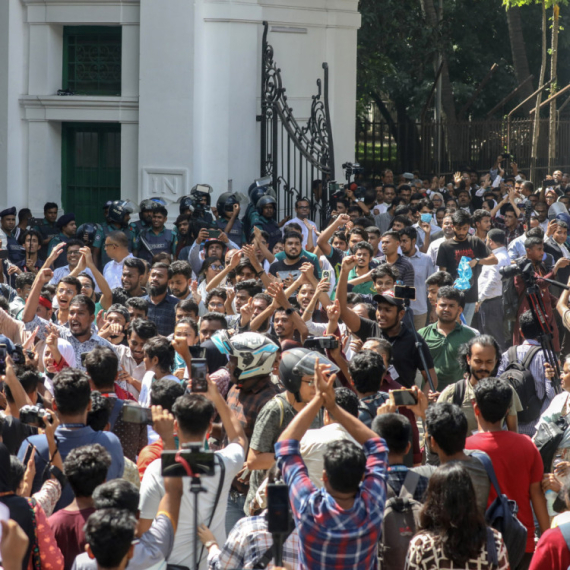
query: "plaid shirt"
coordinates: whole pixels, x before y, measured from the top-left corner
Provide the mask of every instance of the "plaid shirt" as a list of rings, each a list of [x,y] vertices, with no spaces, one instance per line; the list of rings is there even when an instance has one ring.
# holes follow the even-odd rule
[[[167,294],[163,300],[158,304],[153,303],[149,295],[141,297],[148,302],[148,320],[153,321],[157,326],[158,334],[164,336],[168,336],[174,332],[175,324],[175,308],[179,301],[177,298],[169,294]]]
[[[221,550],[215,554],[208,556],[209,570],[227,570],[239,568],[253,568],[255,563],[273,546],[273,539],[267,528],[266,514],[262,512],[260,516],[242,518],[235,525]],[[283,562],[289,565],[295,570],[299,569],[299,539],[297,529],[294,529],[283,545]],[[271,563],[269,567],[274,567]]]
[[[275,447],[278,463],[288,487],[293,513],[300,538],[300,561],[302,570],[343,570],[347,568],[363,570],[375,570],[377,566],[377,543],[380,535],[386,496],[386,488],[387,448],[383,439],[372,438],[364,444],[363,449],[367,457],[365,477],[355,498],[353,507],[347,511],[341,509],[324,488],[317,489],[308,477],[307,469],[301,457],[298,440],[287,440],[276,443]]]
[[[524,228],[522,222],[523,218],[519,218],[517,225],[513,230],[509,230],[506,226],[503,218],[498,216],[493,219],[493,225],[495,228],[503,230],[505,232],[506,242],[507,246],[515,239],[523,235],[524,233]]]
[[[249,441],[253,433],[255,423],[258,415],[265,404],[277,394],[280,393],[280,389],[271,381],[270,376],[267,376],[265,380],[259,381],[252,390],[248,391],[240,390],[232,383],[226,399],[228,405],[242,425]]]
[[[388,466],[388,483],[396,495],[398,497],[409,469],[403,465]],[[417,501],[422,503],[424,502],[429,479],[421,475],[416,487],[413,498]]]

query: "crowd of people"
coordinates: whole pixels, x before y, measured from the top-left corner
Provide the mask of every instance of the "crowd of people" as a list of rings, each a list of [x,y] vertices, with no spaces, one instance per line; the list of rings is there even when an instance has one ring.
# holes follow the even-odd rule
[[[358,179],[324,196],[297,197],[294,216],[281,219],[273,189],[253,183],[245,205],[238,194],[224,193],[211,205],[209,187],[200,184],[180,202],[180,214],[170,229],[166,204],[159,198],[145,199],[138,208],[124,200],[104,204],[104,224],[80,220],[49,202],[40,221],[27,208],[0,211],[0,377],[0,508],[2,565],[9,570],[211,569],[256,568],[430,570],[434,569],[565,570],[570,566],[570,331],[569,301],[570,269],[570,176],[558,170],[536,186],[502,155],[486,174],[466,169],[450,179],[384,170],[380,179]]]

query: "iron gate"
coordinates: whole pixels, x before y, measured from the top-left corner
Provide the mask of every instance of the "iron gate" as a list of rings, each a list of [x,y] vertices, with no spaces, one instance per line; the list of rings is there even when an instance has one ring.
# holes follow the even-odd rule
[[[325,211],[327,182],[334,176],[334,151],[328,99],[329,80],[327,63],[322,64],[324,72],[324,85],[320,78],[317,81],[318,93],[312,96],[310,117],[304,126],[300,125],[293,115],[293,110],[289,107],[280,69],[274,59],[274,51],[267,38],[269,29],[267,22],[263,22],[261,102],[261,115],[257,117],[261,124],[261,177],[271,177],[277,197],[279,215],[294,215],[294,203],[297,198],[303,196],[310,200],[314,220],[320,215],[322,224]]]

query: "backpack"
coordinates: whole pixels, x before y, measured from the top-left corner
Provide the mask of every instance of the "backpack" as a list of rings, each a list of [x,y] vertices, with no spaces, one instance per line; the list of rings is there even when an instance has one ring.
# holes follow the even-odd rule
[[[502,302],[503,316],[506,321],[516,321],[521,298],[516,288],[515,284],[514,277],[510,277],[502,280]]]
[[[520,400],[523,407],[522,411],[518,412],[518,421],[521,423],[529,423],[539,418],[541,410],[546,394],[543,399],[539,399],[536,393],[535,381],[533,376],[529,369],[531,362],[536,354],[541,350],[540,346],[532,347],[526,354],[521,363],[518,360],[515,345],[507,350],[508,364],[505,370],[500,376],[501,379],[507,380],[516,392]]]
[[[501,533],[506,547],[511,568],[515,568],[521,561],[525,553],[528,532],[526,527],[517,519],[518,506],[515,501],[508,499],[506,495],[502,494],[491,460],[486,454],[479,452],[475,452],[471,455],[477,458],[484,466],[491,483],[497,495],[496,498],[487,509],[485,515],[485,519],[488,525]]]
[[[385,506],[381,537],[378,547],[379,568],[386,570],[403,570],[410,541],[416,533],[419,526],[419,514],[423,504],[414,499],[413,496],[420,478],[419,474],[408,470],[399,494],[397,496],[388,482],[387,487],[387,500]]]

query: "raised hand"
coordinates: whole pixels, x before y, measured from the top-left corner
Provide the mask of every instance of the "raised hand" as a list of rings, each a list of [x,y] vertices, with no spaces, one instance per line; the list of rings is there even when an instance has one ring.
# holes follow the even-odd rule
[[[350,255],[343,258],[341,266],[343,270],[349,271],[356,267],[357,262],[356,260],[356,256],[352,255]]]
[[[278,305],[284,307],[289,304],[284,292],[283,284],[279,283],[271,283],[267,288],[267,292],[275,301]]]
[[[328,320],[332,322],[337,322],[340,318],[340,304],[338,299],[335,299],[335,301],[329,305],[326,309]]]

